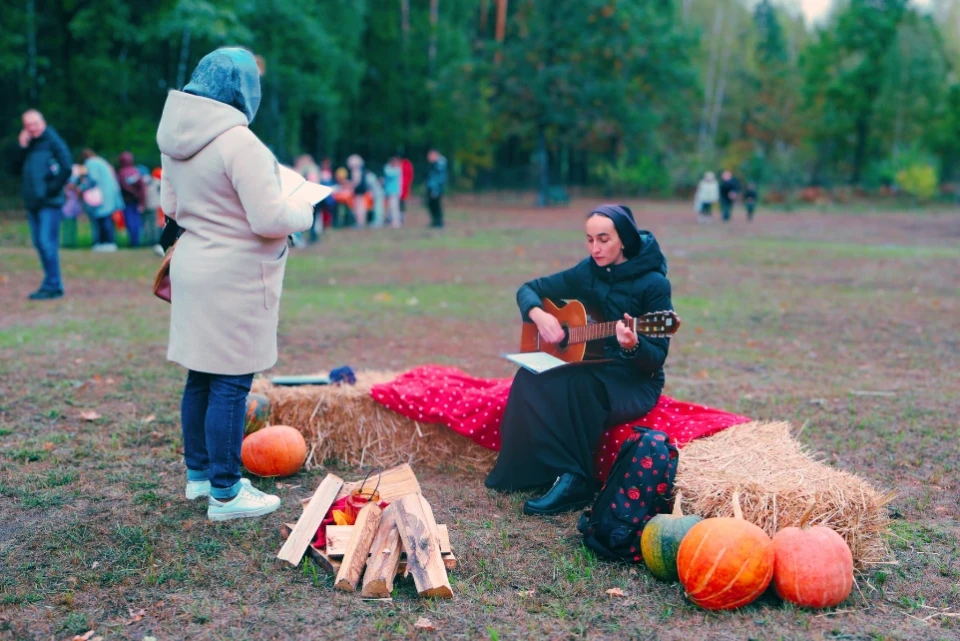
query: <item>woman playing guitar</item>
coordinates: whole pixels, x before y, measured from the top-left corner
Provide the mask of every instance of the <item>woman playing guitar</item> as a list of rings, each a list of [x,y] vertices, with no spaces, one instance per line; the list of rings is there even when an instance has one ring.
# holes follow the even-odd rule
[[[558,368],[536,375],[521,368],[513,382],[501,426],[502,443],[498,461],[486,480],[486,486],[505,492],[553,485],[542,497],[525,502],[525,514],[548,515],[585,507],[594,497],[593,451],[606,428],[645,416],[657,403],[664,384],[663,366],[667,356],[669,339],[638,335],[623,322],[617,323],[616,336],[605,340],[604,361],[593,364]],[[568,270],[526,283],[518,290],[517,299],[523,320],[535,323],[542,341],[557,344],[567,336],[557,319],[543,310],[543,299],[577,299],[602,313],[606,319],[625,319],[656,311],[673,310],[666,260],[652,234],[638,229],[630,209],[622,205],[602,205],[591,212],[584,223],[589,257]]]

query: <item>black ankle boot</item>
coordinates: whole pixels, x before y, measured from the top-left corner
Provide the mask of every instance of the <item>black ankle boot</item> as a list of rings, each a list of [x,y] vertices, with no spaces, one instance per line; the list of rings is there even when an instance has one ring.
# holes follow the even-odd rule
[[[550,490],[539,498],[526,501],[524,505],[523,512],[530,515],[551,515],[563,512],[581,509],[588,505],[593,498],[593,484],[581,477],[570,473],[565,473],[559,477]]]

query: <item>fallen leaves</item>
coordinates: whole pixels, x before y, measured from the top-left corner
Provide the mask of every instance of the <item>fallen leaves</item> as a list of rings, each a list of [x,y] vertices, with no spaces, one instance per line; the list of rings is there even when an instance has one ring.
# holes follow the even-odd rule
[[[611,597],[617,597],[621,598],[627,596],[621,588],[612,588],[606,590],[606,594]]]
[[[82,635],[75,635],[70,641],[103,641],[103,637],[98,635],[94,636],[96,632],[92,629]]]
[[[428,631],[433,631],[437,629],[431,620],[425,617],[421,617],[417,619],[413,628]]]
[[[156,420],[156,416],[153,414],[151,414],[141,420],[144,424],[148,424],[153,422]]]
[[[145,610],[141,608],[141,609],[135,611],[133,610],[128,610],[130,617],[126,623],[126,625],[131,625],[142,620],[146,614]]]
[[[95,421],[101,418],[100,414],[94,410],[85,410],[80,412],[80,418],[86,421]]]

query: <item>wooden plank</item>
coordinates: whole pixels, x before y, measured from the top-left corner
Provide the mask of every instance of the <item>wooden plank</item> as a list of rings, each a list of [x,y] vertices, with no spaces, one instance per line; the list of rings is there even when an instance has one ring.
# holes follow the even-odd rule
[[[452,598],[453,594],[441,554],[438,530],[430,504],[419,494],[411,494],[393,503],[397,509],[397,522],[402,544],[407,555],[408,572],[413,575],[418,594],[425,597]]]
[[[376,487],[380,495],[380,500],[390,502],[409,494],[420,493],[421,489],[417,479],[410,465],[404,464],[385,471],[380,475],[378,487],[378,474],[372,474],[364,484],[362,480],[354,482],[345,483],[336,496],[335,501],[349,495],[352,491],[360,488],[362,483],[364,490],[371,491]],[[309,501],[305,499],[302,503],[306,504]]]
[[[353,533],[354,526],[344,526],[328,525],[326,532],[327,539],[326,554],[331,557],[335,558],[342,557],[346,550]],[[441,554],[446,554],[451,552],[451,547],[448,529],[445,524],[439,524],[437,527],[440,544],[440,548]],[[389,506],[386,510],[390,510]]]
[[[340,561],[331,559],[322,551],[310,544],[306,550],[306,554],[315,560],[323,570],[331,574],[336,574],[340,566]],[[296,525],[289,523],[283,523],[280,528],[281,537],[286,540]]]
[[[393,581],[397,573],[401,558],[402,547],[396,521],[396,508],[392,505],[386,508],[380,521],[380,525],[372,544],[366,570],[364,574],[361,595],[365,597],[376,598],[385,598],[391,595],[393,588]]]
[[[343,485],[343,480],[333,474],[328,474],[319,485],[309,503],[304,509],[292,531],[276,557],[297,566],[314,537],[325,515],[333,503],[338,492]]]
[[[337,574],[335,588],[348,592],[354,592],[360,580],[370,552],[372,542],[379,527],[383,511],[376,503],[368,502],[359,511],[348,548],[344,555],[341,567]]]

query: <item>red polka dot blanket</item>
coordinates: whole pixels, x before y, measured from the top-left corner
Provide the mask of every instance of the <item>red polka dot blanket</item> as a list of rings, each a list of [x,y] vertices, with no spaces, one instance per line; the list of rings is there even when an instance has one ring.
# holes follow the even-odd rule
[[[427,365],[415,368],[386,383],[373,386],[371,396],[386,407],[411,419],[426,423],[440,423],[486,448],[499,451],[500,445],[500,426],[512,379],[483,379],[470,376],[456,368]],[[628,423],[610,428],[603,435],[595,455],[597,478],[605,480],[622,443],[632,432],[633,425],[644,425],[664,432],[678,448],[694,439],[710,435],[734,425],[749,422],[751,418],[704,406],[679,401],[663,396],[653,410],[646,415]]]

